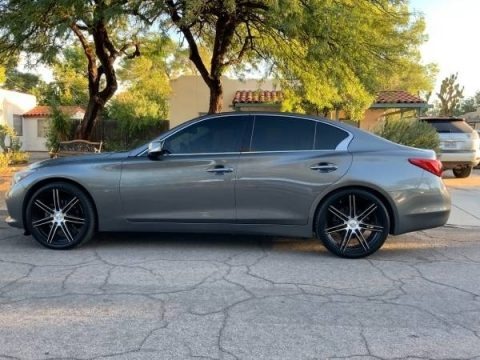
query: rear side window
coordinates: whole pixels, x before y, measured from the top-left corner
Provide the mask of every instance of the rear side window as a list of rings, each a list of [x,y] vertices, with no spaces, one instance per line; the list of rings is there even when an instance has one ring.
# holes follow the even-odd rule
[[[436,129],[438,133],[472,133],[473,129],[463,120],[423,120],[430,124]]]
[[[283,151],[306,150],[312,150],[314,147],[315,126],[316,122],[311,120],[299,118],[278,116],[272,116],[266,115],[264,116],[256,116],[255,120],[251,146],[251,151]]]
[[[343,140],[347,138],[349,134],[347,132],[333,126],[319,122],[317,122],[316,128],[315,145],[315,149],[320,150],[334,150]]]

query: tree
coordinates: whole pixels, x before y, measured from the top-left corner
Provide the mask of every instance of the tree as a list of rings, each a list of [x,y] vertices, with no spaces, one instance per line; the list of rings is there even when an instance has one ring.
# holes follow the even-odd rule
[[[469,97],[464,99],[460,104],[458,108],[458,111],[455,112],[455,115],[461,115],[469,112],[473,112],[477,111],[480,106],[480,91],[477,91],[474,96]]]
[[[53,62],[52,66],[54,81],[50,83],[44,91],[44,101],[49,104],[74,105],[86,106],[89,100],[88,89],[87,66],[87,61],[84,55],[83,50],[80,46],[72,46],[63,49]]]
[[[440,102],[439,116],[452,116],[457,108],[463,96],[464,87],[460,87],[460,83],[457,83],[458,78],[458,74],[452,74],[444,79],[441,84],[440,92],[437,93],[437,96]]]
[[[5,67],[0,65],[0,84],[3,84],[5,82],[6,78],[6,71]]]
[[[302,109],[306,103],[317,109],[334,108],[340,105],[347,106],[352,113],[358,112],[357,108],[364,107],[373,99],[372,94],[380,88],[380,73],[384,78],[394,73],[402,61],[408,61],[418,54],[418,45],[424,41],[423,33],[424,27],[423,19],[414,17],[408,10],[408,6],[402,1],[377,0],[373,1],[363,0],[353,3],[348,0],[341,0],[333,2],[285,0],[281,1],[259,0],[202,1],[166,0],[160,11],[168,13],[172,22],[185,39],[190,51],[190,57],[210,90],[209,113],[221,111],[223,90],[220,77],[233,67],[248,63],[255,64],[263,61],[282,82],[282,87],[292,94],[298,94],[296,99],[290,98],[289,108]],[[212,50],[209,68],[199,54],[199,46],[209,45]]]
[[[168,115],[168,97],[170,93],[169,72],[178,72],[181,68],[173,58],[178,47],[168,38],[161,36],[155,36],[142,39],[142,57],[124,60],[118,74],[126,89],[115,96],[108,107],[108,118],[118,121],[122,134],[126,134],[124,146],[134,146],[140,141],[144,141],[145,132],[154,129],[161,130],[164,121]]]
[[[6,69],[5,80],[3,87],[6,89],[21,92],[34,93],[35,88],[42,84],[42,81],[38,75],[32,73],[26,72],[22,72],[14,68]]]
[[[46,0],[33,2],[29,0],[0,0],[0,55],[12,54],[22,50],[29,54],[38,54],[39,61],[51,63],[64,46],[74,41],[81,46],[87,62],[88,98],[86,113],[77,131],[77,138],[88,139],[99,113],[118,88],[115,66],[117,59],[123,57],[135,57],[140,55],[139,44],[135,39],[139,28],[138,19],[148,20],[148,2],[131,0]]]

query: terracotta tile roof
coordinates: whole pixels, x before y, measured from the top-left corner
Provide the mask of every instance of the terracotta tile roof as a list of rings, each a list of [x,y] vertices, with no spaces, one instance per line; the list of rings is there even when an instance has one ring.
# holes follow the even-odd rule
[[[52,108],[49,106],[37,106],[35,107],[29,111],[23,114],[24,117],[49,117],[52,113]],[[85,111],[86,110],[79,106],[59,106],[59,110],[63,113],[67,115],[73,115],[79,112],[84,113]]]
[[[283,95],[282,91],[252,90],[243,90],[239,91],[236,91],[233,101],[233,104],[242,103],[240,104],[257,103],[280,103],[283,99]]]
[[[421,103],[425,103],[427,102],[420,98],[405,91],[383,91],[379,92],[375,101],[376,104],[395,103],[404,104],[411,103],[409,104]]]

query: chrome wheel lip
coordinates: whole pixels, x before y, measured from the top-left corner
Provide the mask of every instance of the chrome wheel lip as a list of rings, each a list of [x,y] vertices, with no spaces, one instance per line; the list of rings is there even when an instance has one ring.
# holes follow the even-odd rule
[[[324,230],[325,234],[338,249],[341,254],[346,255],[350,253],[356,253],[365,254],[369,252],[372,245],[381,234],[387,230],[384,224],[378,220],[376,214],[379,209],[379,204],[372,200],[355,193],[350,193],[337,198],[328,205],[327,211],[331,218],[335,218],[337,223],[332,225],[331,221],[327,215]],[[357,196],[368,203],[359,211]],[[350,243],[354,238],[358,245],[349,248]],[[343,201],[347,205],[342,207],[338,206]],[[341,236],[340,240],[334,238],[339,236]]]
[[[30,206],[30,226],[32,230],[40,239],[44,243],[50,247],[56,247],[60,248],[72,246],[77,242],[86,228],[88,219],[85,215],[83,203],[76,194],[59,186],[58,187],[48,188],[35,194]],[[37,213],[38,216],[35,216],[34,208]]]

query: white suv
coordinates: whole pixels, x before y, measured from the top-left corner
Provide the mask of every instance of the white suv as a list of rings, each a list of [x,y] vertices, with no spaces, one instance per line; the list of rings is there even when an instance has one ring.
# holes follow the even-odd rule
[[[445,170],[452,169],[455,177],[460,178],[468,177],[471,173],[473,168],[480,162],[480,153],[479,149],[480,143],[479,134],[461,118],[449,117],[427,117],[419,119],[432,125],[438,132],[440,139],[440,150],[439,159],[442,163]]]

